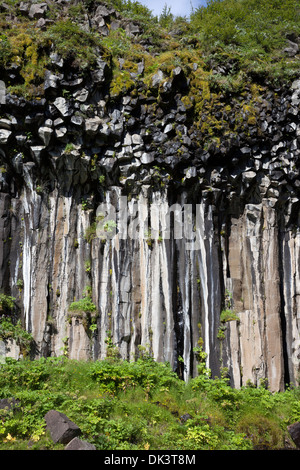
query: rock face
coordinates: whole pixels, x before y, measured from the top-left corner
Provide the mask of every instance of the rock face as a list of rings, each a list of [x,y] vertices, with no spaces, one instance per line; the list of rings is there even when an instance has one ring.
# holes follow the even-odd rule
[[[233,130],[236,125],[235,106],[244,127],[237,132],[226,131],[218,144],[203,139],[209,124],[209,115],[204,113],[201,131],[194,125],[193,102],[189,95],[189,81],[180,67],[176,67],[169,78],[159,70],[147,86],[133,76],[134,92],[112,90],[109,64],[100,56],[94,70],[85,76],[65,67],[62,60],[52,53],[52,64],[45,76],[45,96],[37,100],[25,100],[3,91],[0,100],[0,153],[2,169],[0,177],[0,290],[16,297],[16,311],[35,340],[34,357],[65,354],[74,359],[105,358],[106,340],[109,334],[123,357],[129,359],[137,355],[140,344],[149,349],[157,360],[169,361],[178,374],[186,379],[197,372],[196,356],[193,352],[201,337],[213,376],[219,374],[221,367],[227,367],[232,386],[239,387],[250,381],[258,386],[261,379],[268,379],[271,390],[281,390],[288,381],[296,383],[299,369],[300,325],[300,209],[299,156],[300,147],[299,106],[300,82],[296,81],[276,91],[263,87],[255,106],[255,115],[248,116],[246,103],[232,102],[222,95],[220,103],[224,128]],[[96,323],[90,324],[87,315],[69,313],[70,304],[81,297],[88,286],[97,311]],[[30,12],[37,19],[45,12],[46,4],[40,4]],[[101,20],[105,12],[99,9],[98,28],[106,28]]]

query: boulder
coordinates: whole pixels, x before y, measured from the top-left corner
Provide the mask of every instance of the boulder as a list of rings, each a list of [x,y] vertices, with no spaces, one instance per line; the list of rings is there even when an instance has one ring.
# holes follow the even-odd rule
[[[19,9],[22,14],[28,14],[30,6],[29,3],[21,1],[20,6],[19,4]]]
[[[59,97],[55,99],[54,103],[53,103],[56,108],[61,114],[64,117],[66,117],[70,115],[71,114],[70,111],[68,103],[66,99],[62,97]]]
[[[86,441],[84,441],[80,439],[77,437],[75,437],[66,445],[65,450],[96,450],[96,447],[92,444]]]
[[[132,138],[131,134],[127,133],[126,134],[124,138],[123,145],[124,146],[131,146],[132,144]]]
[[[106,157],[108,158],[103,158],[101,161],[101,166],[108,172],[112,171],[113,168],[116,162],[116,159],[112,157]]]
[[[288,44],[288,47],[285,48],[284,51],[289,57],[293,57],[299,52],[299,48],[298,44],[289,40],[287,40]]]
[[[153,153],[148,153],[144,152],[141,157],[141,162],[142,164],[146,164],[146,165],[151,163],[153,162],[155,158],[155,154]]]
[[[164,77],[163,72],[161,70],[157,70],[159,71],[154,75],[153,74],[152,81],[152,87],[158,87],[161,82],[163,81]]]
[[[55,52],[52,52],[50,55],[50,59],[52,63],[60,68],[62,68],[64,66],[64,62],[61,56]]]
[[[101,119],[97,116],[96,116],[93,118],[86,119],[85,124],[85,129],[87,133],[91,135],[95,135],[97,132],[101,123]]]
[[[93,24],[95,24],[97,28],[101,28],[105,26],[106,25],[105,20],[102,16],[98,15],[98,16],[93,17]]]
[[[128,36],[129,35],[131,37],[135,35],[140,34],[141,31],[138,25],[130,22],[131,23],[126,24],[125,26],[125,30]]]
[[[169,125],[168,123],[164,129],[164,133],[166,134],[169,134],[173,132],[174,129],[172,124],[170,122]]]
[[[113,12],[114,14],[114,9],[108,7],[104,5],[99,5],[101,6],[98,6],[95,13],[95,17],[99,17],[97,16],[104,17],[109,17]]]
[[[11,130],[12,124],[11,120],[3,118],[0,118],[0,128],[2,129]]]
[[[33,19],[37,19],[43,17],[48,8],[48,7],[47,3],[33,3],[30,8],[29,11],[29,18]]]
[[[67,444],[73,439],[81,435],[81,431],[79,427],[74,423],[64,414],[55,410],[50,410],[45,416],[44,418],[46,422],[46,428],[50,433],[52,439],[54,443],[58,443]]]
[[[105,81],[105,77],[107,72],[109,68],[107,63],[105,61],[98,59],[97,62],[97,69],[91,71],[91,73],[92,79],[94,83],[101,83]]]
[[[83,103],[87,100],[88,96],[89,93],[87,89],[83,88],[84,89],[78,90],[78,91],[74,93],[73,97],[78,101],[82,103]]]
[[[49,23],[49,19],[48,21],[41,17],[42,18],[39,18],[36,24],[36,28],[41,28],[39,29],[45,30],[46,28],[47,23]]]
[[[9,398],[6,398],[0,399],[0,409],[3,410],[16,410],[20,405],[19,401],[13,397]]]
[[[104,128],[102,133],[102,131],[101,130],[101,134],[105,135],[109,135],[109,133],[116,137],[121,138],[123,131],[124,127],[122,123],[120,122],[121,123],[111,124],[109,127],[107,124],[107,129]]]
[[[105,123],[103,123],[100,130],[99,131],[99,135],[106,137],[108,137],[113,129],[107,124]],[[117,128],[114,128],[116,135],[120,133],[120,127],[119,130],[117,125]]]
[[[55,75],[48,70],[46,70],[45,73],[44,88],[45,90],[50,89],[56,89],[58,85],[57,82],[59,81],[60,77],[56,75]]]
[[[8,140],[12,133],[11,131],[4,129],[0,129],[0,144],[6,144]]]
[[[132,144],[136,146],[143,146],[144,142],[143,143],[143,138],[138,134],[133,134],[132,137]]]
[[[243,181],[248,182],[249,182],[256,178],[256,172],[252,171],[245,171],[247,172],[243,172],[242,177]]]
[[[82,116],[78,115],[75,115],[71,117],[71,123],[76,126],[82,126],[83,122],[83,120]]]
[[[67,127],[63,126],[56,128],[55,130],[55,134],[57,138],[58,139],[62,139],[66,136],[67,132]]]
[[[50,142],[53,131],[53,129],[49,127],[45,126],[39,128],[38,133],[40,137],[44,143],[45,146],[47,146]]]
[[[180,419],[181,423],[185,423],[189,420],[194,418],[188,413],[187,413],[185,414],[181,416],[180,415]]]
[[[297,422],[293,424],[288,426],[288,431],[291,436],[292,439],[296,446],[300,449],[300,422]]]

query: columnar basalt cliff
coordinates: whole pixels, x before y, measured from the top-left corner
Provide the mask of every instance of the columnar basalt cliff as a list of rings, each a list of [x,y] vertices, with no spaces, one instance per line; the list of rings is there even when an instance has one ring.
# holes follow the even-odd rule
[[[142,59],[133,71],[121,59],[116,75],[108,55],[99,49],[96,62],[84,73],[52,49],[39,96],[19,97],[9,89],[9,84],[19,72],[14,63],[2,71],[0,94],[0,154],[2,169],[0,177],[0,290],[15,298],[15,315],[35,340],[34,357],[66,354],[74,359],[105,358],[108,335],[126,360],[135,357],[141,345],[149,349],[158,361],[169,361],[184,379],[197,373],[197,361],[193,349],[202,341],[208,365],[215,376],[226,366],[234,388],[268,379],[270,390],[280,390],[289,382],[296,383],[299,371],[300,285],[300,193],[299,166],[300,138],[299,121],[300,81],[295,79],[275,89],[262,83],[245,85],[243,94],[208,91],[194,54],[167,70],[161,67],[146,77]],[[140,33],[139,25],[123,19],[113,10],[101,5],[83,24],[97,26],[105,38],[114,21],[133,39]],[[171,207],[192,208],[192,229],[190,237],[175,237],[175,220],[167,237],[163,237],[166,212]],[[97,230],[99,204],[107,203],[115,209],[116,221],[126,218],[125,234],[112,224],[112,235],[102,239]],[[31,15],[34,26],[45,27],[47,4],[21,4],[23,14]],[[95,312],[72,311],[69,306],[87,293],[96,308]],[[158,212],[145,233],[143,226],[154,203]],[[119,86],[121,76],[125,85]]]

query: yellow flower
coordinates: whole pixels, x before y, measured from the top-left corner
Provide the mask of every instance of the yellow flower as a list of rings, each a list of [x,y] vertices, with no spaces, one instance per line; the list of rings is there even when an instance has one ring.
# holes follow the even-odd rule
[[[8,433],[5,440],[3,441],[5,442],[14,441],[17,439],[13,437],[12,437],[10,433]]]

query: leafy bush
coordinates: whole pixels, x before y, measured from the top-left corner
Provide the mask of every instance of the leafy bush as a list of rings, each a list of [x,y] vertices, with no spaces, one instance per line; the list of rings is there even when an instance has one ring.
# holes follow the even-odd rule
[[[206,7],[198,7],[191,16],[191,22],[192,28],[199,31],[202,36],[206,46],[214,48],[218,45],[235,45],[247,48],[254,47],[262,53],[279,48],[285,45],[285,34],[293,31],[299,34],[299,3],[295,0],[285,0],[283,1],[273,0],[263,3],[258,0],[226,0],[222,1],[216,0],[211,0]]]
[[[232,431],[229,431],[220,426],[211,427],[208,423],[203,423],[199,425],[193,425],[189,423],[185,439],[187,442],[187,448],[194,449],[219,450],[248,450],[252,449],[251,441],[248,439],[245,433],[236,433]]]
[[[10,339],[15,340],[17,345],[20,347],[21,352],[25,357],[30,351],[33,343],[33,339],[32,335],[23,328],[19,319],[15,324],[14,324],[10,318],[2,318],[0,321],[0,339],[6,341],[4,340]]]
[[[283,436],[281,431],[276,422],[273,418],[260,415],[255,415],[255,412],[250,414],[242,417],[239,421],[237,425],[237,430],[243,433],[252,441],[254,449],[266,450],[282,448],[284,444],[283,440]]]
[[[14,307],[14,301],[16,300],[14,297],[6,295],[2,293],[0,295],[0,315],[4,315],[11,314],[12,311]]]
[[[258,0],[226,0],[222,1],[216,0],[211,0],[206,7],[198,7],[191,16],[191,30],[198,35],[201,43],[212,60],[222,51],[228,54],[227,65],[229,60],[237,60],[240,68],[245,70],[249,73],[254,73],[261,76],[265,75],[270,79],[290,79],[290,75],[297,76],[297,62],[284,57],[283,50],[287,43],[287,35],[295,35],[296,37],[300,34],[299,7],[297,0],[287,0],[283,1],[273,0],[264,3]],[[279,57],[284,60],[280,67],[280,63]]]
[[[63,357],[17,361],[10,359],[0,366],[0,398],[14,397],[17,404],[14,410],[0,410],[0,449],[27,449],[29,441],[32,449],[62,449],[62,445],[54,445],[46,432],[44,416],[52,408],[64,413],[81,428],[84,439],[94,443],[97,449],[147,450],[194,450],[198,449],[229,450],[246,450],[254,448],[283,448],[284,440],[288,438],[286,426],[300,419],[299,388],[289,389],[284,392],[272,394],[264,387],[245,387],[239,390],[232,389],[225,378],[212,379],[208,373],[193,379],[187,385],[176,376],[168,364],[158,363],[147,353],[134,362],[113,359],[92,362],[70,360]]]
[[[78,301],[76,301],[72,302],[69,308],[69,312],[74,312],[79,314],[82,313],[87,313],[91,314],[95,312],[96,312],[96,307],[92,300],[90,296],[86,296],[84,297]]]
[[[135,387],[141,387],[147,397],[152,393],[155,388],[160,387],[169,387],[177,381],[177,377],[168,364],[160,363],[155,362],[152,358],[139,359],[135,362],[128,362],[126,361],[113,363],[105,361],[96,361],[91,367],[91,378],[100,384],[101,393],[106,392],[116,395],[121,391],[125,391]]]
[[[223,322],[238,321],[240,320],[238,316],[230,309],[224,309],[226,310],[222,310],[220,317],[220,321]]]
[[[86,69],[88,67],[93,65],[99,55],[99,50],[101,47],[100,41],[97,35],[85,31],[80,26],[68,19],[65,22],[64,20],[58,21],[47,29],[44,34],[45,39],[52,43],[57,53],[62,57],[82,69]]]
[[[0,370],[0,387],[5,387],[6,384],[10,384],[11,389],[16,389],[24,387],[30,390],[36,390],[40,388],[45,381],[49,376],[50,372],[46,370],[42,361],[33,361],[25,360],[20,362],[16,360],[8,358],[4,367],[3,365]]]
[[[138,1],[134,0],[107,0],[106,3],[113,6],[116,10],[120,12],[126,17],[132,20],[142,20],[147,22],[151,21],[155,21],[156,18],[152,16],[151,10],[142,4]]]

